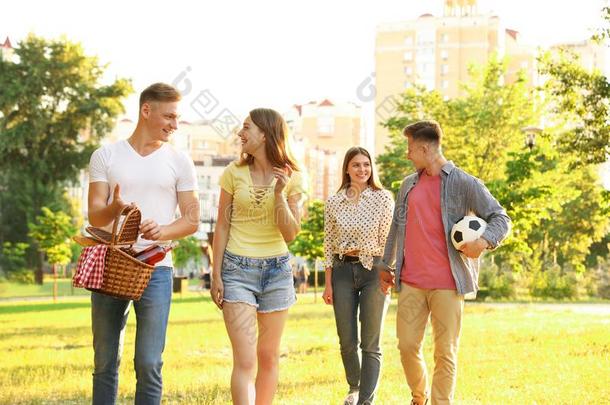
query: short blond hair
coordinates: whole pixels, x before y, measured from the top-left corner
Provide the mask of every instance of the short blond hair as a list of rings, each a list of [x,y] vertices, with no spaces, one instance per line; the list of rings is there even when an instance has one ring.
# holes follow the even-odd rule
[[[140,95],[139,103],[140,109],[144,103],[151,102],[175,102],[180,101],[182,97],[179,91],[174,87],[168,84],[162,83],[154,83],[146,88]]]

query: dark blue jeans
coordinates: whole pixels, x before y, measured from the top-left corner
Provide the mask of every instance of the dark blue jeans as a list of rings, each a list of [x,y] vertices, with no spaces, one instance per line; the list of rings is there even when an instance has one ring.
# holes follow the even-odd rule
[[[137,378],[135,404],[160,404],[162,392],[162,353],[164,349],[172,290],[172,269],[168,267],[157,267],[153,272],[151,279],[140,300],[133,303],[136,315],[135,369]],[[124,300],[93,292],[91,296],[94,357],[93,390],[93,405],[107,405],[116,403],[118,384],[118,371],[121,359],[126,323],[132,301]]]
[[[342,359],[350,392],[359,391],[359,399],[358,404],[372,404],[379,379],[382,361],[381,344],[381,334],[383,323],[390,299],[389,295],[382,294],[380,287],[378,270],[366,270],[360,262],[352,263],[335,260],[332,273],[333,305]],[[358,318],[360,322],[360,347],[362,355],[362,362],[360,362],[358,347],[359,342],[358,333]]]

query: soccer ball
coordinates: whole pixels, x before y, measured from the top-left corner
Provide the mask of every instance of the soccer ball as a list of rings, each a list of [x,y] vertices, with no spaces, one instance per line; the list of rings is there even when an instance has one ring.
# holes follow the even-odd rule
[[[479,238],[485,231],[487,224],[484,220],[475,216],[465,216],[452,227],[451,234],[451,240],[456,250],[460,250],[464,243],[473,241]]]

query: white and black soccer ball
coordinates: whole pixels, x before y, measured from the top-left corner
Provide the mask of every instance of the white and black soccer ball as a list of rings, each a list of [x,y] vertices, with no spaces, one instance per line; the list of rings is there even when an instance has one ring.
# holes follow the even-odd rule
[[[451,240],[456,250],[461,250],[461,248],[464,243],[473,241],[479,238],[485,231],[487,224],[484,220],[475,216],[465,216],[452,227],[451,234]]]

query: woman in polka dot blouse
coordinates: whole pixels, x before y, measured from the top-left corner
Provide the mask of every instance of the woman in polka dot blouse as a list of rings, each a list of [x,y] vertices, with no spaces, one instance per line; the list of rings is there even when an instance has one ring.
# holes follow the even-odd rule
[[[372,404],[380,375],[381,363],[381,332],[390,297],[380,291],[378,270],[373,269],[373,262],[381,258],[391,223],[394,205],[391,193],[383,189],[374,175],[371,157],[366,148],[352,147],[346,153],[343,164],[342,183],[338,192],[327,200],[325,208],[325,236],[324,241],[326,278],[326,285],[323,297],[326,304],[333,305],[342,358],[349,390],[344,405]],[[358,355],[358,308],[360,312],[360,335],[362,355]]]

